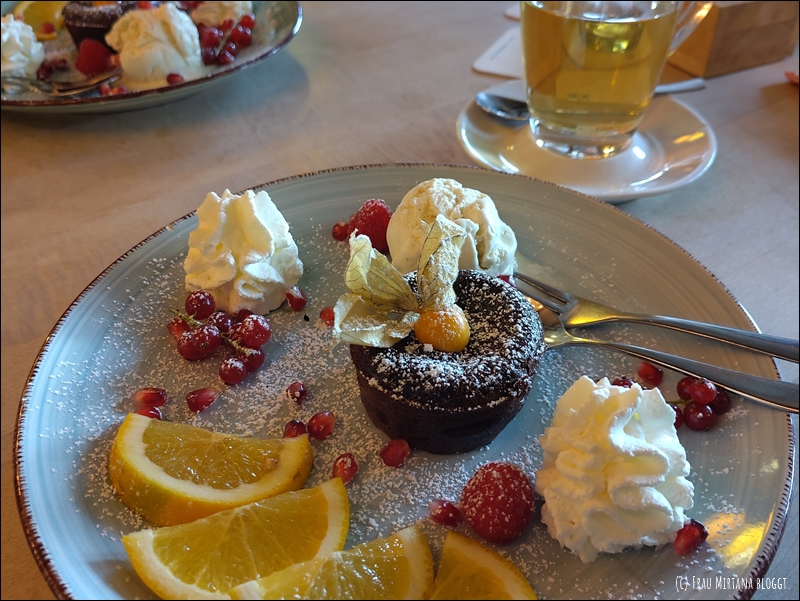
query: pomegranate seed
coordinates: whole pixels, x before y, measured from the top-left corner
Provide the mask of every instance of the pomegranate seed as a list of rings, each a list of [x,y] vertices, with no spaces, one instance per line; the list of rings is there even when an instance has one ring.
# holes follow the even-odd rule
[[[293,438],[307,433],[307,429],[305,424],[299,420],[292,420],[286,423],[283,436],[285,438]]]
[[[185,300],[185,309],[187,314],[198,320],[204,320],[213,314],[216,308],[215,298],[207,290],[198,290],[190,293]]]
[[[514,278],[513,275],[507,275],[503,274],[505,275],[499,275],[498,278],[512,286],[516,287],[516,283]]]
[[[242,16],[239,21],[239,24],[248,29],[251,30],[255,27],[255,23],[256,23],[254,14],[249,13]]]
[[[299,405],[305,401],[307,397],[307,390],[303,382],[299,381],[294,381],[286,388],[285,393],[288,399],[293,401]]]
[[[186,332],[191,331],[191,326],[181,317],[175,317],[167,324],[167,328],[170,333],[176,341]]]
[[[683,411],[682,411],[681,407],[676,404],[671,405],[675,412],[675,417],[674,426],[676,430],[680,428],[683,425],[684,421]]]
[[[225,32],[229,32],[232,28],[235,22],[231,19],[225,19],[221,25],[221,29]]]
[[[332,305],[324,308],[320,312],[320,317],[325,324],[329,326],[333,326],[335,319],[334,309]]]
[[[205,387],[188,393],[186,398],[187,404],[190,410],[197,413],[204,411],[208,407],[215,401],[219,393],[218,391],[211,388]]]
[[[183,333],[178,340],[177,349],[181,356],[190,361],[194,361],[199,360],[205,357],[205,354],[198,351],[194,342],[194,332],[190,330],[190,331]]]
[[[639,376],[643,379],[645,383],[652,387],[656,387],[663,381],[663,370],[647,362],[643,361],[639,366],[637,372]]]
[[[259,369],[263,364],[265,360],[265,355],[262,349],[258,348],[247,348],[238,356],[244,363],[249,374]]]
[[[328,411],[317,413],[310,418],[307,425],[308,433],[310,437],[319,440],[325,439],[331,435],[334,429],[336,420],[334,414]]]
[[[185,80],[183,76],[179,74],[175,73],[168,74],[166,79],[168,84],[173,85],[185,82]]]
[[[680,399],[687,401],[692,400],[691,394],[689,390],[690,385],[697,381],[697,378],[690,376],[686,376],[679,380],[676,386],[676,391]]]
[[[232,385],[238,384],[244,380],[248,373],[245,363],[240,359],[236,357],[228,357],[221,362],[219,369],[220,378],[227,384]]]
[[[134,392],[133,399],[136,404],[141,407],[159,407],[164,405],[167,400],[167,391],[161,388],[147,387]]]
[[[633,380],[625,376],[621,376],[623,377],[618,377],[611,381],[611,385],[627,388],[631,388],[634,384]]]
[[[212,65],[217,63],[217,55],[216,48],[205,47],[201,49],[201,58],[204,65]]]
[[[678,531],[673,544],[675,551],[680,555],[685,555],[697,548],[708,538],[708,532],[704,525],[696,520],[690,519],[689,523],[684,525],[682,529]]]
[[[215,27],[206,27],[200,34],[200,44],[202,49],[211,49],[215,51],[223,37],[224,33],[219,29]]]
[[[56,32],[55,31],[55,27],[52,23],[46,22],[42,24],[40,28],[41,32],[47,34]]]
[[[159,407],[149,406],[142,406],[134,412],[138,414],[153,419],[162,419],[162,413]]]
[[[717,416],[727,413],[730,409],[731,405],[731,400],[729,395],[726,390],[718,387],[716,398],[709,403],[709,405]]]
[[[293,286],[287,290],[286,297],[290,308],[294,311],[299,311],[305,308],[308,299],[302,289],[297,286]]]
[[[450,501],[438,499],[434,499],[429,505],[429,516],[432,521],[441,525],[452,527],[456,527],[461,524],[463,517],[458,507]]]
[[[350,453],[343,453],[336,458],[333,464],[332,473],[332,477],[336,478],[336,477],[340,478],[345,485],[355,476],[358,470],[358,465],[354,456]]]
[[[111,88],[109,84],[105,83],[104,83],[99,86],[98,91],[101,97],[102,96],[110,96],[111,94]]]
[[[711,382],[704,379],[699,379],[688,386],[688,391],[693,401],[704,404],[709,404],[717,397],[717,387]]]
[[[410,446],[405,439],[394,439],[385,445],[380,452],[380,455],[385,465],[395,468],[400,467],[411,452]]]
[[[238,53],[238,47],[236,43],[235,43],[229,38],[223,45],[222,50],[221,48],[220,54],[226,52],[232,56],[232,57],[236,57]]]
[[[245,48],[251,45],[252,39],[251,31],[240,24],[237,24],[231,31],[229,35],[229,40],[236,44],[237,48]]]
[[[337,221],[332,228],[332,235],[335,240],[340,241],[345,241],[349,236],[350,232],[350,228],[348,224],[341,221]]]
[[[235,61],[235,56],[223,48],[217,55],[215,59],[216,64],[221,65],[228,65]]]
[[[270,339],[271,335],[271,327],[268,320],[264,316],[252,314],[246,317],[241,323],[240,332],[241,340],[247,347],[256,348],[260,347]]]
[[[696,431],[708,431],[716,422],[716,415],[710,406],[695,401],[691,401],[684,407],[683,412],[684,422],[689,429]]]

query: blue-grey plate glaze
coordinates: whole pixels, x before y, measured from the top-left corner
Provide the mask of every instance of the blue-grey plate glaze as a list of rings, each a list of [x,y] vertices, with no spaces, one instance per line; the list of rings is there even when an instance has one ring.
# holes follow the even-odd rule
[[[119,259],[93,281],[59,320],[38,356],[21,400],[15,443],[15,464],[19,510],[34,555],[56,597],[114,599],[153,598],[129,564],[120,536],[148,525],[117,501],[107,475],[107,454],[118,426],[132,406],[131,395],[142,386],[162,386],[170,392],[164,418],[241,434],[280,436],[288,419],[308,419],[315,411],[332,410],[339,420],[333,437],[314,443],[316,459],[308,487],[329,479],[334,458],[352,451],[361,467],[348,489],[352,507],[348,545],[386,535],[419,520],[438,558],[444,529],[426,520],[428,502],[434,498],[458,500],[461,489],[480,463],[500,459],[514,461],[533,477],[542,456],[537,440],[550,420],[556,399],[579,376],[634,374],[638,363],[618,354],[577,347],[548,352],[523,410],[491,445],[473,452],[446,457],[414,451],[400,469],[386,468],[378,455],[387,438],[370,424],[362,409],[347,349],[331,345],[329,331],[317,316],[344,291],[343,272],[348,256],[347,244],[332,240],[331,225],[351,215],[366,198],[384,198],[393,208],[414,185],[435,177],[448,177],[489,194],[518,237],[521,267],[568,289],[626,309],[686,317],[755,330],[745,310],[703,266],[665,237],[608,204],[530,178],[473,168],[438,165],[378,165],[338,169],[281,180],[263,185],[288,220],[306,269],[301,284],[310,298],[305,312],[278,310],[269,315],[273,330],[264,367],[238,387],[224,387],[217,376],[219,357],[191,364],[179,357],[165,325],[185,299],[182,264],[197,216],[190,214],[149,237]],[[586,566],[556,543],[536,517],[520,539],[497,549],[522,569],[541,598],[747,598],[774,555],[785,524],[793,467],[793,438],[788,415],[734,398],[732,410],[709,432],[678,431],[691,463],[696,496],[690,515],[708,526],[709,541],[690,555],[680,558],[670,546],[606,555]],[[599,335],[618,338],[769,377],[778,378],[772,359],[667,330],[617,324],[591,330]],[[220,386],[223,394],[211,408],[195,416],[185,407],[185,393],[200,386]],[[293,379],[303,380],[311,391],[302,408],[284,398],[283,389]],[[667,373],[661,390],[673,400],[678,374]],[[703,591],[697,584],[710,578],[713,583]]]
[[[222,83],[230,76],[272,56],[286,46],[299,31],[302,21],[302,8],[297,1],[255,1],[254,8],[257,24],[253,31],[253,42],[251,46],[240,51],[235,61],[231,65],[216,67],[204,77],[173,85],[115,96],[102,97],[97,94],[80,97],[49,98],[34,93],[8,94],[4,91],[0,97],[0,108],[7,111],[45,113],[111,113],[142,109],[169,103],[200,93],[208,88]],[[50,43],[74,47],[65,29],[56,41]],[[2,2],[2,14],[12,11],[17,2]]]

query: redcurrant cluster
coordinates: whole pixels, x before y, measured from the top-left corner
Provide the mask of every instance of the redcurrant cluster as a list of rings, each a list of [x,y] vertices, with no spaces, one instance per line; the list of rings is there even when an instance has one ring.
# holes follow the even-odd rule
[[[167,324],[167,328],[177,342],[177,349],[180,355],[190,361],[201,360],[215,353],[223,344],[234,352],[221,361],[219,369],[220,378],[227,384],[233,385],[242,382],[248,374],[259,369],[266,359],[261,347],[271,338],[271,327],[266,317],[255,314],[244,308],[235,316],[217,310],[214,298],[208,291],[200,290],[190,293],[185,300],[185,314],[180,314]]]
[[[201,57],[205,65],[228,65],[235,61],[238,51],[251,45],[252,41],[252,31],[256,23],[254,14],[244,14],[237,23],[230,19],[226,19],[219,27],[207,26],[201,23],[197,25],[201,50]]]

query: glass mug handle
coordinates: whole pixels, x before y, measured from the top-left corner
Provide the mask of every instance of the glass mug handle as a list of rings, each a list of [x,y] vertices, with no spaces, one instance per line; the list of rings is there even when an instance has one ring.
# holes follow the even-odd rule
[[[680,45],[695,29],[711,9],[713,2],[691,2],[683,1],[678,3],[678,13],[676,21],[676,31],[669,48],[668,55],[672,55]]]

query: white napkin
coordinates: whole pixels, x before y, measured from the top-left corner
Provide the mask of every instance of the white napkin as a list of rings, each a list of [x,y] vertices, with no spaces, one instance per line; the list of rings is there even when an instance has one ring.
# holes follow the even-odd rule
[[[523,77],[522,49],[521,44],[521,34],[519,26],[515,25],[504,34],[483,53],[473,64],[473,69],[486,74],[503,76],[509,78],[519,79]]]

